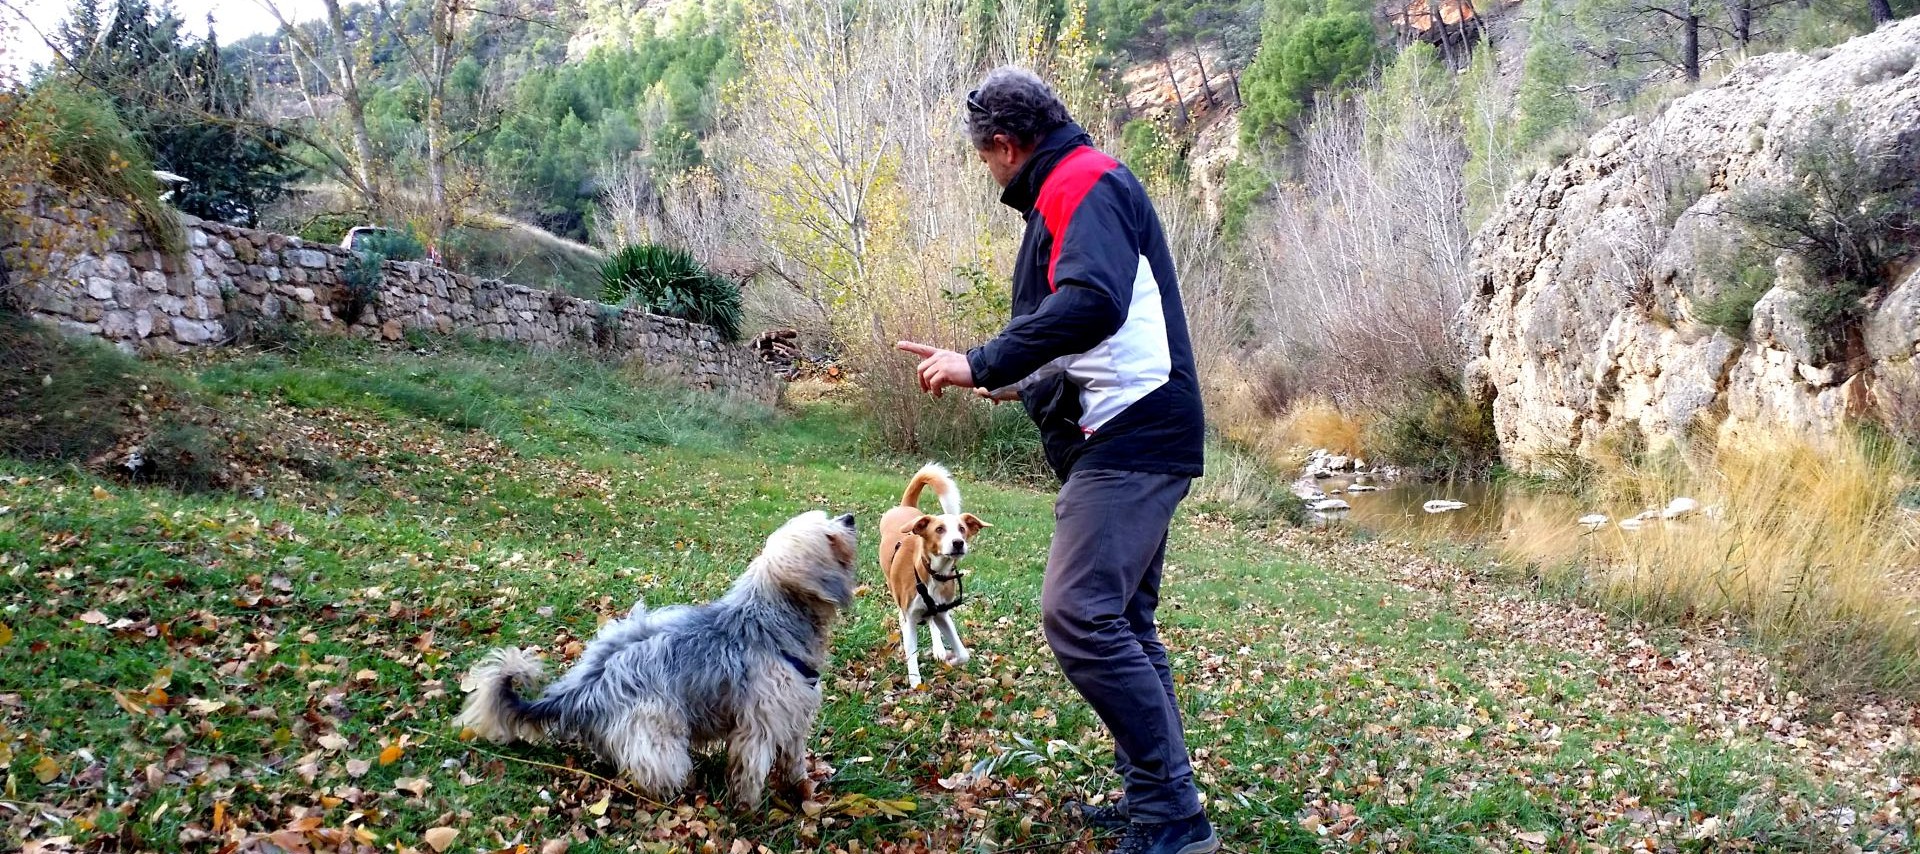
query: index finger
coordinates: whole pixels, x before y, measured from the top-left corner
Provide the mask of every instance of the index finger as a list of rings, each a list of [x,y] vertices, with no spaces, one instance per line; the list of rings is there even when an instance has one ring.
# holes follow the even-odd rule
[[[933,355],[939,349],[931,346],[908,341],[898,341],[896,344],[896,349],[924,357]]]

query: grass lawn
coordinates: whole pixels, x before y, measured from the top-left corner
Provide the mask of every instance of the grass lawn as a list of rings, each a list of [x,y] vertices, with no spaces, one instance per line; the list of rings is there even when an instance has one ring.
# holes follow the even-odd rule
[[[908,693],[870,528],[919,462],[870,453],[850,408],[821,403],[785,415],[637,385],[610,366],[489,346],[432,340],[419,352],[334,342],[285,353],[232,354],[179,370],[198,398],[263,436],[294,436],[330,462],[301,474],[268,467],[239,490],[192,494],[104,479],[76,468],[0,460],[0,847],[142,850],[748,851],[1099,850],[1083,834],[1055,822],[1059,803],[1116,789],[1099,724],[1058,674],[1037,628],[1041,572],[1052,522],[1048,490],[987,482],[956,464],[967,508],[993,523],[969,560],[968,603],[957,613],[975,662],[957,671],[927,660],[928,690]],[[1191,505],[1177,522],[1160,619],[1174,660],[1199,780],[1230,850],[1894,850],[1906,847],[1920,778],[1905,711],[1892,705],[1814,712],[1756,657],[1717,638],[1650,631],[1486,580],[1469,566],[1381,543],[1253,525],[1242,516]],[[602,621],[631,607],[718,597],[777,524],[809,508],[855,512],[863,525],[869,585],[838,630],[814,747],[818,800],[738,816],[725,808],[720,759],[702,760],[688,795],[667,805],[636,798],[587,755],[561,747],[464,743],[450,728],[463,671],[491,646],[532,646],[563,667]]]

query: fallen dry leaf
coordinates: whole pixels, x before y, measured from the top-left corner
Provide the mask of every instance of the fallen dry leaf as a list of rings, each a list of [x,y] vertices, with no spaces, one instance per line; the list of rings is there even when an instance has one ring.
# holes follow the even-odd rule
[[[459,831],[451,827],[439,826],[427,830],[423,836],[425,843],[437,852],[444,852],[459,834]]]

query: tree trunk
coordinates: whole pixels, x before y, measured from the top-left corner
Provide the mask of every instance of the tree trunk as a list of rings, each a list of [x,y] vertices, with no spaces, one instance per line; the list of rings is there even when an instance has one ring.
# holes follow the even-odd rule
[[[1183,129],[1190,124],[1191,117],[1179,88],[1177,80],[1171,65],[1171,53],[1163,55],[1163,67],[1165,68],[1176,103],[1178,119],[1178,127]]]
[[[1460,67],[1455,54],[1453,44],[1448,34],[1448,30],[1442,14],[1442,10],[1439,0],[1428,0],[1429,13],[1432,17],[1434,29],[1440,40],[1443,56],[1449,67],[1456,69]]]
[[[1700,31],[1701,17],[1690,2],[1687,8],[1684,23],[1684,35],[1682,61],[1684,73],[1688,81],[1697,83],[1700,79]]]
[[[376,169],[370,135],[366,124],[364,104],[358,85],[352,49],[347,39],[344,24],[344,17],[339,0],[325,0],[328,26],[332,36],[339,77],[341,95],[348,114],[355,152],[355,167],[369,208],[378,209],[381,203],[381,170]]]
[[[1217,97],[1211,87],[1207,72],[1204,65],[1204,60],[1197,42],[1191,50],[1192,54],[1196,61],[1204,97],[1208,106],[1212,106],[1218,103]]]
[[[1484,38],[1484,32],[1481,19],[1472,0],[1460,0],[1461,25],[1460,30],[1461,57],[1463,64],[1458,70],[1471,63],[1473,51],[1475,50],[1474,41],[1476,34]]]
[[[1881,25],[1892,21],[1894,17],[1889,0],[1868,0],[1869,10],[1874,24],[1876,28]]]
[[[1753,0],[1726,0],[1726,5],[1733,36],[1743,55],[1751,43],[1752,34]]]
[[[460,0],[435,0],[430,19],[429,71],[426,82],[428,91],[425,119],[428,149],[429,201],[435,245],[450,231],[454,218],[447,192],[447,160],[449,155],[445,111],[445,86],[453,60],[456,21]]]

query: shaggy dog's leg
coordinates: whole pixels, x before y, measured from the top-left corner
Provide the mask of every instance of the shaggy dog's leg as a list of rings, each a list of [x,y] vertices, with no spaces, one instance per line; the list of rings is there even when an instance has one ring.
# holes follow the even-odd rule
[[[692,770],[689,742],[690,734],[687,722],[675,711],[655,701],[644,701],[634,707],[625,725],[609,726],[606,738],[607,758],[632,780],[640,789],[658,797],[670,798],[684,788]]]
[[[918,660],[918,646],[916,626],[909,614],[903,610],[899,615],[902,648],[906,659],[910,688],[917,688],[921,683],[921,678]]]
[[[949,611],[933,616],[931,623],[936,642],[935,647],[943,662],[956,667],[966,664],[970,659],[970,654],[959,636]],[[945,651],[938,639],[943,635],[945,639]]]
[[[771,730],[772,723],[765,711],[757,709],[743,715],[737,722],[734,731],[728,735],[729,795],[733,802],[741,809],[752,810],[759,807],[769,774],[773,767],[780,739],[779,734]]]
[[[806,729],[795,728],[777,744],[774,770],[777,775],[777,782],[789,792],[796,805],[810,798],[812,786],[807,771]]]

